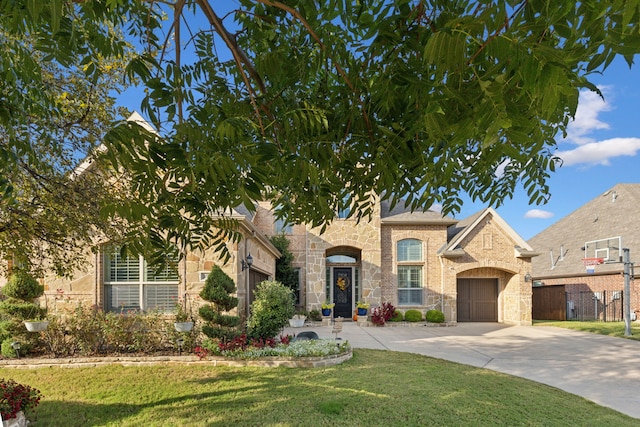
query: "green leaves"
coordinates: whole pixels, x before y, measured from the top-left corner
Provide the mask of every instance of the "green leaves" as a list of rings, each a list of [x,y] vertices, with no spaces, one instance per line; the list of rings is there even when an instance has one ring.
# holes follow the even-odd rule
[[[630,62],[640,50],[640,0],[602,2],[488,1],[305,1],[278,3],[241,0],[239,10],[230,10],[224,2],[203,2],[181,9],[182,17],[173,17],[174,8],[140,1],[74,2],[16,1],[25,14],[0,2],[1,22],[8,41],[0,57],[1,89],[11,95],[0,108],[3,129],[16,143],[0,157],[9,173],[18,158],[36,155],[27,142],[48,127],[35,128],[20,134],[27,123],[14,117],[65,117],[65,110],[49,96],[39,63],[30,63],[31,51],[18,42],[24,33],[38,35],[32,50],[65,70],[82,63],[87,81],[98,81],[106,73],[97,58],[121,59],[128,42],[138,50],[119,70],[119,77],[146,88],[140,107],[158,131],[157,135],[134,126],[119,124],[105,135],[109,165],[123,174],[130,186],[102,212],[127,219],[122,237],[148,236],[149,246],[174,243],[181,248],[212,245],[225,252],[225,240],[238,238],[232,221],[212,219],[241,203],[250,209],[256,201],[269,198],[288,222],[325,226],[348,199],[354,219],[367,219],[372,212],[371,192],[414,209],[427,209],[434,203],[442,204],[445,214],[460,211],[461,192],[495,207],[522,185],[533,203],[545,203],[551,190],[544,183],[559,161],[553,154],[557,140],[575,113],[580,88],[596,89],[588,80],[591,73],[603,71],[618,54]],[[170,23],[188,22],[192,38],[178,46],[171,45]],[[7,180],[0,189],[9,197],[13,182]],[[204,15],[218,30],[198,25]]]

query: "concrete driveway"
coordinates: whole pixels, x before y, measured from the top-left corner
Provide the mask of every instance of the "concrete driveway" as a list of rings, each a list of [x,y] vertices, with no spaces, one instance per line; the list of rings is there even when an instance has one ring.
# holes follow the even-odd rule
[[[353,322],[345,322],[339,337],[350,342],[352,347],[407,352],[415,353],[501,372],[543,383],[583,397],[603,406],[609,407],[633,417],[640,418],[640,341],[629,340],[573,331],[560,328],[537,326],[511,326],[494,323],[463,323],[450,327],[429,327],[423,326],[401,327],[392,326],[380,327],[362,327]],[[285,333],[295,334],[307,330],[313,330],[322,338],[332,338],[331,327],[286,328]]]

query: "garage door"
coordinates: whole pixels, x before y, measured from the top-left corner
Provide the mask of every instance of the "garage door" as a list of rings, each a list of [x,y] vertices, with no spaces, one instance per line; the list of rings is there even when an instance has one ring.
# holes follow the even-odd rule
[[[498,322],[498,303],[498,279],[458,279],[457,284],[457,310],[458,314],[457,318],[458,322]]]

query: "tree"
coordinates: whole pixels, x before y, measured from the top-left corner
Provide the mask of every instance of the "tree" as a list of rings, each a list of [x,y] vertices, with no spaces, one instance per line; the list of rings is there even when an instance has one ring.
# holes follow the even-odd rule
[[[34,48],[63,64],[74,54],[92,76],[92,58],[121,55],[124,42],[108,29],[120,29],[139,50],[123,72],[126,78],[139,78],[146,91],[140,106],[160,133],[156,136],[131,123],[113,127],[106,137],[108,160],[131,173],[137,198],[133,203],[120,203],[105,212],[141,223],[138,234],[157,244],[176,243],[181,247],[217,245],[223,251],[225,235],[216,234],[213,228],[233,230],[233,224],[212,221],[240,203],[251,207],[256,200],[271,199],[278,215],[293,223],[328,224],[339,209],[349,206],[354,217],[365,220],[372,212],[372,194],[420,211],[440,202],[445,214],[460,210],[461,192],[495,207],[522,185],[534,204],[544,203],[551,193],[545,181],[561,161],[554,156],[557,140],[575,113],[581,87],[597,91],[588,76],[603,71],[620,54],[631,64],[640,47],[640,15],[636,2],[552,2],[541,0],[504,1],[396,0],[383,1],[240,0],[237,10],[230,10],[227,3],[202,0],[149,1],[37,2],[15,0],[1,2],[0,22],[12,35],[38,34],[44,42]],[[43,115],[53,107],[47,100],[38,105],[34,115]]]
[[[199,313],[206,323],[202,328],[202,332],[210,338],[217,339],[222,342],[226,342],[240,335],[240,331],[237,327],[240,322],[239,317],[227,313],[237,307],[238,303],[238,298],[231,295],[236,291],[236,287],[232,279],[216,265],[209,274],[200,295],[202,299],[211,303],[211,304],[200,306]]]
[[[295,292],[297,291],[298,283],[299,280],[297,271],[292,267],[293,255],[289,250],[289,241],[284,234],[279,234],[271,237],[270,239],[273,245],[279,250],[281,254],[280,258],[276,260],[276,266],[275,279]]]
[[[79,166],[99,145],[108,126],[122,110],[116,107],[113,92],[122,88],[117,74],[127,56],[96,58],[91,64],[83,63],[73,56],[63,62],[52,60],[45,52],[43,35],[35,33],[17,34],[7,26],[3,16],[0,31],[0,91],[2,98],[0,106],[0,249],[2,259],[12,258],[16,264],[40,276],[46,268],[62,275],[70,272],[86,258],[88,249],[107,233],[115,238],[117,234],[110,230],[111,223],[100,216],[105,200],[118,200],[123,192],[114,191],[109,169],[94,159],[81,166],[85,169],[93,169],[92,173],[77,174]],[[100,70],[89,78],[85,69]],[[2,264],[3,271],[8,265]]]

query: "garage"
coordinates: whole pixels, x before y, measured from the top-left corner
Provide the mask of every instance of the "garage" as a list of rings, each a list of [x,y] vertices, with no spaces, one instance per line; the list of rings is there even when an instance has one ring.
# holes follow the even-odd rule
[[[457,322],[498,322],[498,279],[457,279]]]

